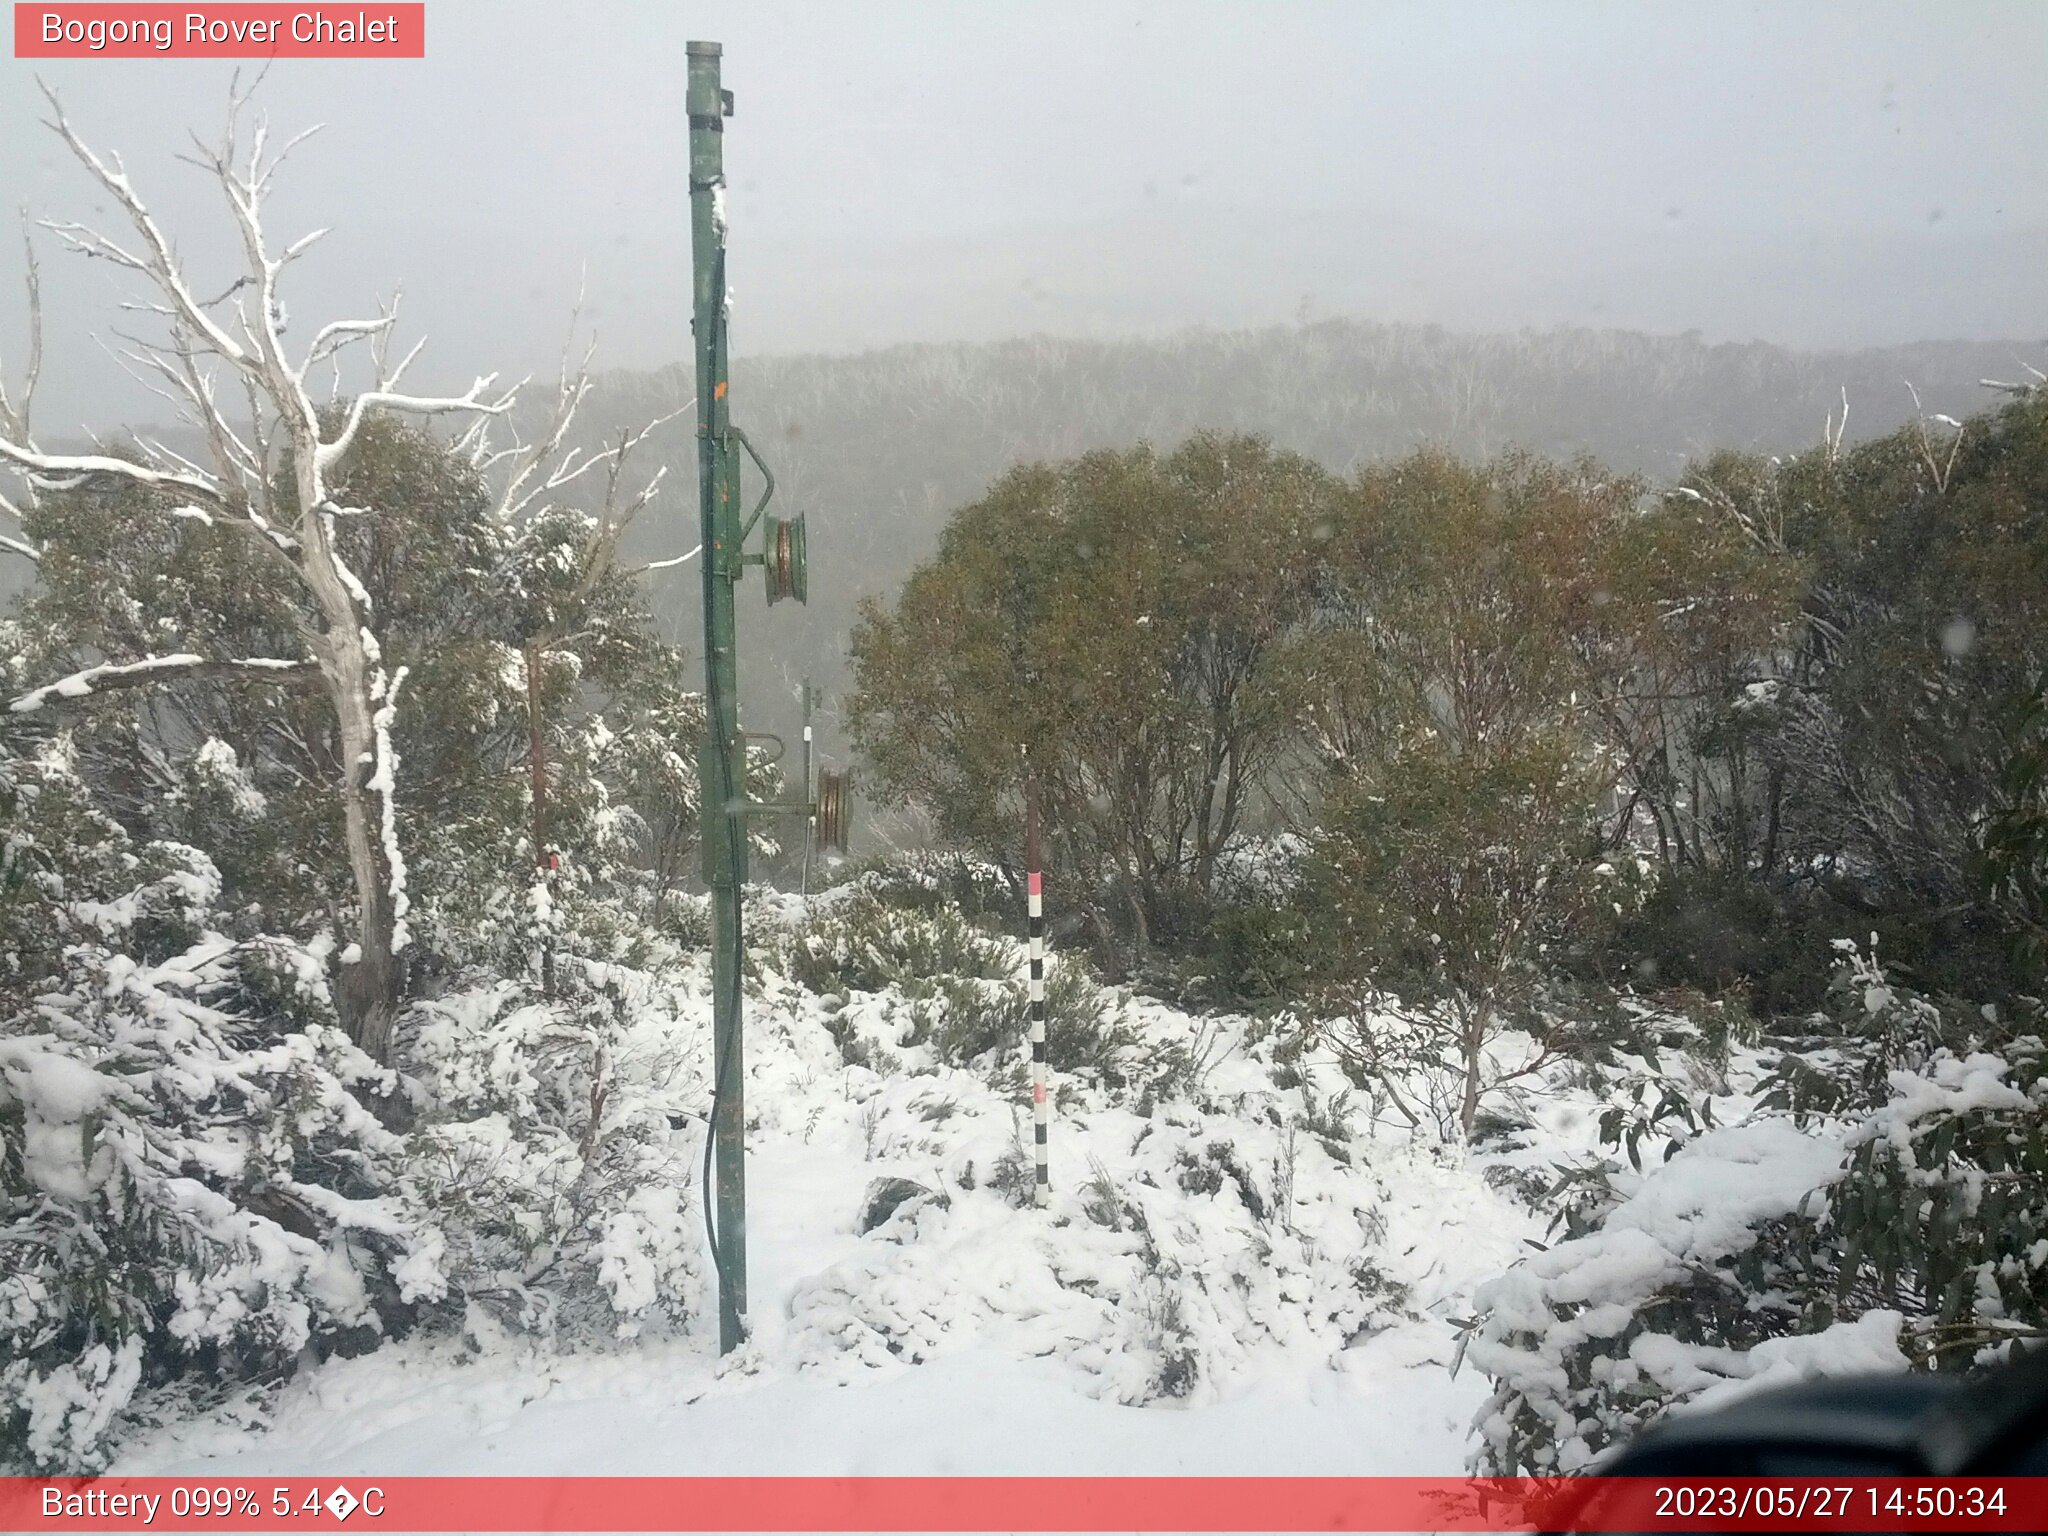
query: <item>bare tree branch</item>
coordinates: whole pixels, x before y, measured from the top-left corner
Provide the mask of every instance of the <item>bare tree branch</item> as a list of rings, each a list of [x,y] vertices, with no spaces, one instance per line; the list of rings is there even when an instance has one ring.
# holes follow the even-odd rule
[[[666,559],[648,562],[640,565],[624,568],[622,574],[633,575],[672,568],[686,563],[701,553],[702,545],[698,544],[682,554]]]
[[[23,217],[23,232],[29,332],[26,365],[18,398],[9,395],[4,373],[0,371],[0,433],[22,442],[31,442],[30,414],[41,368],[43,340],[39,266],[27,218]]]
[[[210,659],[191,653],[178,653],[121,664],[108,663],[88,668],[16,698],[8,707],[13,714],[35,713],[49,703],[75,701],[115,690],[146,686],[173,679],[228,680],[295,688],[311,687],[320,681],[319,667],[314,661],[265,658]]]
[[[12,439],[31,449],[35,446],[29,423],[42,360],[42,311],[39,268],[26,214],[23,221],[29,337],[26,367],[18,396],[8,393],[4,370],[0,368],[0,437]],[[26,538],[26,511],[7,496],[0,494],[0,513],[22,527],[22,537],[0,533],[0,551],[36,561],[41,561],[41,550]],[[28,488],[29,506],[34,507],[36,488],[32,481]]]
[[[190,325],[222,356],[239,364],[247,359],[245,350],[212,321],[186,284],[167,241],[150,213],[134,191],[117,154],[104,162],[75,133],[54,90],[38,82],[55,118],[47,125],[57,132],[94,177],[120,204],[148,248],[148,259],[137,257],[80,226],[56,226],[56,232],[74,231],[85,239],[84,249],[95,250],[149,275]]]
[[[1915,430],[1923,461],[1928,468],[1937,492],[1945,493],[1965,431],[1964,425],[1944,415],[1934,418],[1953,428],[1954,436],[1948,446],[1946,458],[1938,459],[1927,426],[1927,421],[1917,389],[1907,380],[1907,387],[1916,409]]]
[[[415,414],[436,414],[471,412],[496,415],[509,410],[516,397],[516,386],[487,401],[483,395],[494,383],[496,374],[478,377],[463,396],[439,397],[417,396],[382,388],[367,391],[355,397],[345,424],[336,438],[319,446],[318,463],[323,470],[332,466],[351,446],[365,414],[372,407],[399,410]]]
[[[26,471],[39,489],[69,489],[98,474],[124,479],[152,489],[173,490],[202,500],[223,511],[227,505],[219,486],[210,479],[155,468],[103,454],[43,454],[0,437],[0,459]]]

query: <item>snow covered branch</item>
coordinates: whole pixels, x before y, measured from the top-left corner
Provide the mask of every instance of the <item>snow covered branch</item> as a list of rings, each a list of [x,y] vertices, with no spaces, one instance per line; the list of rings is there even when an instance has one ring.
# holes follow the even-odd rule
[[[2025,380],[2013,382],[1982,378],[1978,381],[1981,386],[2006,394],[2022,397],[2034,394],[2048,386],[2048,373],[2022,361],[2020,365],[2032,378]]]
[[[24,229],[28,310],[28,348],[23,380],[18,393],[9,393],[4,369],[0,369],[0,439],[10,439],[32,449],[34,445],[29,419],[41,366],[42,346],[42,314],[39,270],[34,245]],[[0,495],[0,514],[24,527],[24,537],[0,533],[0,551],[39,562],[42,551],[25,537],[25,511],[4,495]],[[32,506],[35,487],[29,488]]]
[[[1945,456],[1938,456],[1927,427],[1928,418],[1924,411],[1916,388],[1908,380],[1907,387],[1915,406],[1915,430],[1923,461],[1928,469],[1937,492],[1945,492],[1953,473],[1954,464],[1965,434],[1964,425],[1950,416],[1936,414],[1932,419],[1952,430],[1954,435],[1948,445]]]
[[[144,686],[174,679],[227,680],[297,688],[310,686],[319,680],[319,669],[313,661],[268,658],[210,659],[191,653],[177,653],[126,663],[109,663],[87,668],[16,698],[8,707],[13,714],[34,713],[52,701],[75,701],[114,690]]]
[[[49,222],[44,225],[84,255],[104,258],[146,275],[182,318],[219,355],[239,364],[248,360],[244,348],[215,323],[189,287],[165,236],[133,187],[117,154],[103,159],[82,141],[71,125],[54,90],[41,85],[53,115],[49,124],[98,182],[118,202],[144,243],[144,254],[136,255],[94,230],[75,224]]]
[[[226,502],[216,481],[184,472],[164,470],[103,454],[45,454],[0,437],[0,460],[27,472],[38,489],[72,489],[91,476],[106,475],[125,479],[147,488],[175,491],[225,510]]]
[[[28,344],[23,380],[18,393],[9,393],[4,370],[0,370],[0,434],[24,442],[31,440],[29,420],[42,360],[42,315],[39,267],[33,243],[25,228],[23,238],[26,259],[25,276],[28,305]]]
[[[476,378],[464,395],[444,397],[417,396],[382,387],[364,392],[355,397],[343,428],[333,440],[320,444],[317,453],[318,464],[325,471],[344,455],[352,444],[366,412],[373,407],[397,410],[415,414],[437,414],[472,412],[487,415],[502,414],[510,409],[516,397],[516,386],[492,398],[485,398],[497,376],[493,374]]]
[[[548,428],[531,448],[512,447],[497,455],[489,450],[487,436],[489,417],[481,418],[473,447],[473,459],[481,468],[509,456],[513,464],[495,512],[500,521],[511,522],[527,511],[538,498],[564,486],[588,470],[597,460],[587,457],[579,463],[573,451],[564,454],[556,468],[538,485],[529,485],[543,464],[554,457],[563,443],[590,388],[589,365],[596,346],[594,339],[573,373],[569,365],[570,346],[565,345],[562,369]],[[571,334],[576,326],[572,313]]]
[[[29,541],[9,535],[0,534],[0,552],[11,553],[33,561],[41,561],[41,551]],[[0,497],[0,511],[19,519],[19,512],[10,504]]]
[[[652,561],[624,569],[626,574],[639,574],[677,567],[695,558],[701,553],[702,545],[698,544],[682,554],[662,560]]]

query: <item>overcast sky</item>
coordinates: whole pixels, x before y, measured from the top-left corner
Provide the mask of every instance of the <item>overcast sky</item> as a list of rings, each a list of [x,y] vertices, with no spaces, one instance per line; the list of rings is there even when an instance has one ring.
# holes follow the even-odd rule
[[[736,352],[838,351],[911,340],[1131,332],[1342,314],[1480,328],[1586,323],[1815,345],[2048,336],[2048,4],[1763,4],[1195,3],[541,4],[429,0],[427,58],[405,62],[280,61],[261,94],[277,130],[327,125],[294,159],[272,209],[281,235],[331,223],[335,232],[298,271],[293,311],[312,322],[359,310],[398,283],[442,378],[543,365],[557,344],[583,270],[604,364],[646,367],[687,353],[684,41],[720,39],[738,111],[727,133]],[[232,65],[177,58],[0,64],[0,199],[49,216],[101,214],[84,174],[39,122],[38,72],[93,142],[117,148],[206,284],[231,277],[217,193],[173,158],[187,127],[217,128]],[[41,420],[54,433],[128,398],[78,337],[107,325],[118,274],[65,257],[44,241],[52,373]],[[18,364],[20,257],[0,258],[0,367]]]

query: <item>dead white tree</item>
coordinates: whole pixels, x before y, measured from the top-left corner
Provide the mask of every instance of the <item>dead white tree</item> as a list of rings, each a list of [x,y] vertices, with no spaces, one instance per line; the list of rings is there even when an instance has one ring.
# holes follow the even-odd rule
[[[1925,413],[1916,387],[1908,380],[1907,387],[1915,406],[1915,431],[1922,458],[1937,494],[1945,494],[1953,472],[1954,464],[1967,430],[1965,424],[1945,414],[1935,414],[1931,419],[1949,429],[1953,434],[1944,454],[1939,454],[1928,429],[1929,416]]]
[[[494,449],[490,441],[491,419],[481,417],[465,441],[472,460],[487,473],[502,463],[510,466],[495,510],[499,521],[511,526],[558,510],[557,497],[585,476],[600,471],[603,487],[597,510],[587,514],[570,584],[535,630],[523,637],[521,655],[528,729],[528,758],[534,905],[541,931],[537,964],[543,992],[552,997],[556,986],[551,889],[557,851],[550,842],[548,735],[544,690],[550,653],[583,638],[578,630],[596,593],[609,577],[671,568],[692,559],[700,550],[627,568],[619,563],[620,544],[638,515],[654,498],[667,472],[662,465],[636,490],[629,490],[626,474],[629,461],[657,429],[694,408],[695,399],[639,428],[622,430],[612,445],[590,453],[564,446],[590,388],[589,365],[595,342],[574,369],[567,349],[547,430],[531,445]]]
[[[380,1060],[388,1050],[399,984],[398,956],[407,944],[405,867],[396,832],[395,768],[390,736],[405,672],[384,666],[370,596],[340,553],[328,479],[373,410],[494,417],[510,409],[514,391],[493,392],[493,377],[479,378],[458,396],[410,394],[400,388],[420,346],[393,362],[389,345],[396,318],[395,299],[373,318],[337,320],[320,328],[301,353],[288,353],[281,277],[326,231],[317,229],[278,250],[263,225],[263,203],[280,164],[312,129],[271,153],[264,124],[254,125],[245,154],[239,130],[247,93],[234,95],[222,141],[187,158],[219,185],[239,237],[243,270],[217,299],[203,300],[117,156],[95,153],[73,128],[55,94],[46,88],[51,126],[126,218],[122,236],[76,223],[43,221],[69,249],[135,274],[144,291],[124,308],[157,326],[151,337],[124,337],[123,363],[177,408],[208,444],[209,465],[146,443],[136,461],[113,455],[44,452],[28,430],[26,391],[0,418],[0,460],[27,485],[27,495],[112,480],[155,493],[139,502],[163,515],[195,516],[245,532],[252,555],[287,568],[307,599],[303,658],[145,657],[126,660],[122,681],[171,678],[188,666],[264,677],[273,667],[312,664],[332,706],[343,767],[336,787],[357,907],[353,939],[343,951],[337,1003],[355,1039]],[[371,381],[326,428],[306,384],[309,371],[364,343],[372,360]],[[80,675],[14,701],[16,710],[34,709],[50,696],[89,692],[111,680]],[[10,552],[36,557],[30,540],[8,538]],[[32,352],[40,341],[40,316],[33,316]]]
[[[0,367],[0,438],[33,445],[30,417],[41,365],[42,345],[42,323],[39,269],[33,243],[24,229],[28,307],[28,332],[26,365],[18,394],[8,392],[5,369]],[[41,551],[27,536],[25,509],[0,492],[0,516],[10,520],[17,531],[10,535],[0,524],[0,552],[36,561],[41,560]],[[28,507],[34,507],[34,489],[31,485],[22,496]]]

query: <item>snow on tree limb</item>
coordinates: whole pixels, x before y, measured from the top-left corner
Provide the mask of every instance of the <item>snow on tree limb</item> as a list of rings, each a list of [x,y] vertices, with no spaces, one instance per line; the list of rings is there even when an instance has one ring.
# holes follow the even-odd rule
[[[33,713],[53,700],[75,700],[118,689],[137,687],[172,679],[239,680],[278,686],[302,687],[314,683],[320,674],[316,662],[275,658],[210,659],[191,653],[177,653],[126,663],[107,663],[90,667],[16,698],[8,707],[13,714]]]
[[[410,670],[402,665],[389,679],[380,668],[372,684],[372,696],[381,702],[374,719],[375,765],[367,787],[380,797],[380,827],[394,921],[391,947],[394,954],[402,952],[410,941],[406,919],[410,908],[406,864],[397,836],[395,797],[397,757],[391,741],[391,728],[396,716],[398,693]]]
[[[515,464],[502,492],[496,514],[500,521],[510,522],[526,511],[536,498],[560,487],[586,471],[597,460],[588,458],[578,467],[573,452],[565,454],[559,466],[538,486],[528,491],[527,485],[542,463],[552,458],[562,444],[590,387],[589,366],[596,347],[594,339],[573,374],[569,365],[570,343],[565,343],[562,367],[548,429],[532,447],[523,449],[516,443],[502,454],[490,453],[487,440],[489,417],[479,418],[472,456],[481,468],[509,456]],[[576,313],[572,312],[570,328],[572,339],[580,306],[580,295]]]
[[[25,219],[23,236],[26,262],[26,285],[28,305],[28,351],[19,394],[8,391],[4,369],[0,369],[0,438],[12,439],[32,449],[35,445],[30,429],[30,417],[42,360],[42,314],[39,269],[33,242],[28,233]],[[5,495],[0,493],[0,513],[23,528],[24,537],[0,533],[0,553],[9,553],[40,562],[42,551],[25,537],[26,515],[23,509]],[[29,485],[29,505],[34,506],[34,484]]]
[[[15,554],[38,563],[42,557],[41,549],[23,537],[15,537],[0,531],[0,552]],[[25,524],[24,511],[3,494],[0,494],[0,514],[12,519],[18,524]]]
[[[321,470],[329,469],[351,446],[365,414],[372,407],[399,410],[414,414],[439,414],[469,412],[490,415],[501,414],[509,410],[516,397],[516,388],[507,390],[493,399],[484,398],[497,376],[492,374],[478,377],[464,395],[445,397],[416,396],[386,388],[365,391],[355,397],[342,430],[332,441],[320,444],[316,456]]]
[[[0,437],[0,459],[28,472],[41,489],[57,489],[75,487],[83,478],[98,475],[116,476],[150,488],[175,490],[219,506],[225,503],[220,487],[213,480],[179,472],[158,469],[108,455],[88,454],[46,454]]]
[[[9,394],[4,371],[0,369],[0,434],[26,442],[30,441],[29,419],[41,368],[43,336],[39,267],[33,243],[24,220],[23,240],[26,263],[26,285],[28,305],[28,348],[22,383],[18,395]]]
[[[54,114],[49,126],[61,136],[74,154],[121,206],[149,249],[147,258],[136,257],[97,232],[80,225],[45,224],[75,249],[106,258],[148,275],[178,310],[180,316],[222,356],[238,363],[247,359],[244,349],[210,318],[186,284],[166,237],[134,190],[117,155],[104,162],[75,133],[55,92],[43,84],[42,91]]]
[[[672,568],[686,563],[700,554],[702,547],[701,543],[684,553],[667,559],[648,562],[625,569],[625,574],[639,574]]]
[[[379,335],[395,325],[396,313],[395,308],[374,319],[333,321],[324,326],[316,336],[299,370],[302,376],[319,363],[330,358],[347,346]]]

